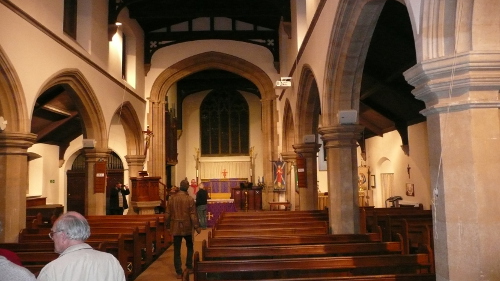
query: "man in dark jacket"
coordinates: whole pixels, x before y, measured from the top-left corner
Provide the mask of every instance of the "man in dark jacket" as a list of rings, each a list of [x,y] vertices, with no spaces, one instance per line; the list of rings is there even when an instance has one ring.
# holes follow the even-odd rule
[[[204,183],[200,183],[198,191],[196,194],[196,206],[198,218],[199,218],[200,226],[203,230],[207,228],[207,202],[208,194],[204,187]]]
[[[182,272],[181,249],[182,239],[184,239],[187,247],[186,267],[191,273],[193,269],[193,229],[195,229],[198,234],[201,232],[199,225],[194,199],[188,195],[187,191],[189,187],[189,183],[186,179],[180,182],[180,190],[174,195],[170,197],[166,211],[166,226],[173,238],[174,244],[174,265],[177,275],[177,279],[182,279]]]
[[[130,191],[128,187],[129,186],[123,185],[119,182],[117,182],[114,187],[112,187],[110,191],[109,204],[110,214],[113,215],[123,215],[124,209],[128,209],[128,205],[127,201],[126,196],[130,194]]]

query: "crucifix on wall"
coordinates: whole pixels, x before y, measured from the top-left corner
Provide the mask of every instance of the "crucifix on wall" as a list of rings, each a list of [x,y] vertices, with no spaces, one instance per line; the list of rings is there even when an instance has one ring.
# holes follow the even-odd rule
[[[228,173],[225,168],[221,173],[223,176],[223,178],[226,178],[226,176]]]
[[[144,152],[144,155],[147,155],[147,152],[150,145],[150,138],[154,136],[152,131],[149,129],[149,125],[148,125],[146,130],[141,132],[144,134],[145,134]]]

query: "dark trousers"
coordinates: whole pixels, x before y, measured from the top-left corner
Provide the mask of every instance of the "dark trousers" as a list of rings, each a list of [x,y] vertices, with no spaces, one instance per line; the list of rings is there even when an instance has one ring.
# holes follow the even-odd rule
[[[207,227],[207,205],[200,205],[196,207],[197,209],[197,213],[199,220],[200,226],[202,229],[206,229]]]
[[[123,207],[120,207],[116,209],[110,209],[110,215],[123,215],[124,210]]]
[[[173,236],[174,248],[174,266],[177,274],[182,274],[181,248],[183,237],[186,242],[187,250],[186,264],[185,262],[185,264],[187,268],[192,268],[193,258],[193,242],[192,235],[187,235],[189,236]]]

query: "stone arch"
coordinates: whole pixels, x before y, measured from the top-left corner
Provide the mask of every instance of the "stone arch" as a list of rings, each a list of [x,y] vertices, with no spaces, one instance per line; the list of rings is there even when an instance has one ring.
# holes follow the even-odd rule
[[[72,97],[82,118],[83,126],[83,138],[95,139],[96,143],[96,147],[103,148],[107,148],[107,133],[103,113],[95,93],[91,87],[90,84],[79,70],[75,69],[68,69],[52,76],[46,84],[41,88],[40,93],[42,93],[56,85],[60,85],[64,87]]]
[[[340,110],[352,109],[359,110],[359,96],[364,63],[373,32],[385,1],[353,0],[342,0],[339,4],[330,40],[326,66],[325,85],[325,90],[322,96],[322,122],[323,126],[330,126],[338,124],[337,112]]]
[[[297,141],[300,143],[301,139],[304,135],[311,134],[316,135],[318,130],[320,109],[320,99],[318,87],[313,73],[310,67],[306,65],[303,69],[300,77],[297,98],[297,116],[300,116],[298,124],[298,137]]]
[[[115,111],[115,115],[119,116],[121,125],[122,124],[125,134],[126,141],[127,147],[127,155],[139,155],[145,153],[143,144],[144,136],[142,133],[143,130],[136,112],[134,108],[130,102],[126,101]]]
[[[163,71],[158,77],[153,84],[150,97],[150,108],[148,116],[148,121],[155,136],[152,140],[151,151],[152,156],[148,164],[148,171],[152,174],[166,179],[165,164],[165,112],[164,107],[166,95],[171,86],[179,80],[193,73],[208,69],[219,69],[231,72],[241,76],[247,79],[256,85],[261,94],[263,129],[263,138],[273,140],[263,144],[263,157],[264,175],[266,179],[272,179],[271,159],[276,159],[278,155],[277,151],[278,143],[278,139],[276,130],[277,112],[275,106],[275,101],[276,97],[274,85],[270,78],[262,69],[251,63],[241,58],[226,54],[217,52],[207,52],[192,56],[176,63]]]
[[[0,116],[3,116],[8,122],[5,132],[13,132],[30,133],[30,119],[28,116],[27,106],[24,93],[21,84],[12,64],[11,63],[1,46],[0,47]]]
[[[30,119],[28,115],[27,105],[19,78],[16,73],[12,64],[3,50],[0,45],[0,115],[8,121],[5,131],[0,132],[0,169],[0,220],[4,222],[5,230],[0,235],[0,242],[16,242],[19,230],[26,227],[26,192],[25,187],[28,186],[28,156],[27,149],[32,146],[36,139],[36,135],[30,133]]]
[[[295,144],[295,127],[294,123],[293,112],[289,101],[288,98],[285,102],[284,112],[283,117],[283,130],[282,151],[285,152],[293,152],[293,144]]]
[[[311,188],[303,188],[299,189],[300,210],[309,210],[316,209],[318,205],[317,172],[317,155],[320,146],[316,142],[305,142],[302,138],[306,135],[313,135],[315,140],[318,133],[319,118],[320,112],[320,97],[315,77],[309,65],[305,65],[302,69],[300,76],[297,94],[296,114],[297,118],[297,125],[298,131],[296,135],[296,142],[293,147],[298,157],[305,159],[306,175],[306,185]]]
[[[469,51],[473,49],[474,39],[472,36],[472,28],[474,13],[474,1],[447,1],[443,2],[434,0],[424,2],[421,14],[422,18],[421,44],[416,46],[417,54],[417,60],[422,61],[447,56],[451,56],[457,53]],[[482,15],[481,18],[489,18]],[[458,16],[460,18],[457,22]]]

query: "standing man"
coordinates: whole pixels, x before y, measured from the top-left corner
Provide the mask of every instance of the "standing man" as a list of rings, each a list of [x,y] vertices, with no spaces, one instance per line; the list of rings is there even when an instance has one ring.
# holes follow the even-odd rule
[[[58,258],[44,266],[38,276],[37,280],[48,281],[65,281],[69,280],[76,281],[94,281],[98,280],[115,281],[126,281],[124,271],[117,259],[111,254],[95,250],[84,241],[90,236],[90,227],[86,219],[80,214],[76,212],[67,212],[59,217],[54,224],[48,236],[54,241],[55,252],[61,254]]]
[[[117,182],[113,188],[111,188],[109,200],[110,208],[110,214],[113,215],[123,215],[124,210],[129,208],[128,207],[128,203],[125,195],[129,195],[130,193],[128,186],[124,185],[123,185],[119,182]]]
[[[200,223],[200,227],[203,229],[207,229],[207,204],[208,194],[206,190],[204,188],[204,184],[200,183],[198,191],[196,194],[196,206],[198,218]]]
[[[182,239],[185,240],[187,249],[186,266],[187,270],[191,273],[193,269],[193,229],[195,229],[198,234],[201,232],[199,225],[194,199],[188,195],[187,191],[189,187],[189,183],[186,179],[180,182],[180,189],[175,196],[170,197],[166,212],[166,226],[173,238],[174,244],[174,265],[177,275],[177,279],[182,279],[182,272],[181,249]]]

